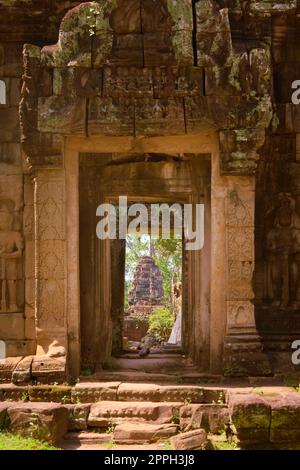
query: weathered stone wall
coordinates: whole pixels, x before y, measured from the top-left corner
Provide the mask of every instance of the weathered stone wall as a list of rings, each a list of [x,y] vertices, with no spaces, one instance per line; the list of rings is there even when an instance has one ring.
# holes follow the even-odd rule
[[[261,151],[261,158],[257,175],[257,183],[256,206],[260,208],[256,213],[256,274],[255,278],[256,306],[256,320],[258,328],[264,337],[265,347],[269,352],[269,356],[275,370],[292,369],[291,360],[291,344],[300,334],[299,311],[299,232],[299,157],[300,107],[292,103],[292,81],[299,80],[300,72],[299,46],[300,32],[300,15],[292,14],[287,16],[279,15],[274,16],[271,23],[274,91],[274,99],[276,103],[276,113],[265,145]]]
[[[36,304],[35,240],[34,227],[34,188],[33,175],[29,174],[28,167],[21,149],[21,139],[19,109],[20,102],[23,70],[23,58],[22,53],[24,43],[30,41],[41,44],[56,40],[60,21],[68,8],[75,6],[79,2],[31,1],[0,1],[0,80],[5,83],[6,101],[0,104],[0,203],[1,220],[7,222],[0,228],[1,250],[4,242],[11,241],[9,249],[17,255],[19,246],[21,253],[15,260],[2,261],[1,280],[0,337],[6,342],[6,356],[29,356],[36,353],[36,320],[35,316]],[[16,302],[12,302],[14,295],[14,283],[16,290]],[[5,228],[9,224],[11,218],[11,229]],[[6,217],[8,211],[11,217]]]
[[[33,189],[30,178],[23,166],[20,138],[19,111],[20,91],[20,80],[22,73],[22,44],[12,43],[2,44],[0,46],[0,78],[5,84],[6,98],[5,103],[0,104],[0,215],[1,219],[0,236],[0,243],[3,254],[0,261],[1,265],[1,294],[0,323],[1,339],[6,342],[6,354],[10,356],[23,356],[33,354],[35,350],[34,297],[30,295],[30,288],[27,282],[25,291],[25,279],[33,279],[34,275],[33,256],[32,246],[33,242]],[[16,257],[9,260],[9,253]]]

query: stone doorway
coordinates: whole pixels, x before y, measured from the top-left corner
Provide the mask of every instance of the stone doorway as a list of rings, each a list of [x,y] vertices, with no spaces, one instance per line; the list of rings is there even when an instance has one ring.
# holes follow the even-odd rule
[[[254,296],[252,279],[255,268],[254,235],[255,177],[260,150],[265,143],[265,132],[272,120],[272,102],[271,55],[269,50],[247,40],[247,54],[240,49],[227,9],[220,10],[217,2],[196,2],[193,10],[189,1],[183,0],[179,9],[174,9],[171,2],[157,0],[158,9],[152,7],[153,0],[132,1],[128,13],[128,22],[124,22],[124,0],[95,8],[95,28],[87,28],[86,18],[90,16],[89,3],[82,4],[69,11],[60,25],[58,44],[42,47],[26,44],[23,53],[24,70],[20,107],[20,119],[23,148],[34,182],[34,197],[27,200],[25,209],[33,220],[34,228],[25,243],[25,302],[32,327],[30,353],[35,350],[37,355],[62,355],[61,360],[51,359],[49,368],[59,368],[66,375],[78,378],[86,343],[91,342],[92,359],[97,365],[110,357],[110,281],[108,277],[109,247],[90,246],[89,256],[94,249],[100,261],[95,264],[94,282],[96,274],[101,278],[102,294],[98,292],[100,283],[96,283],[87,309],[82,304],[85,276],[80,267],[80,246],[84,237],[79,218],[79,153],[102,154],[122,153],[143,155],[147,153],[180,154],[211,155],[211,203],[209,244],[209,277],[200,271],[205,264],[190,254],[189,265],[190,284],[188,291],[189,314],[186,335],[189,353],[202,370],[229,375],[254,375],[268,371],[261,364],[265,360],[260,336],[257,331],[253,300]],[[9,330],[9,341],[13,340],[13,355],[29,355],[29,349],[19,349]],[[102,313],[100,326],[90,321],[95,304]],[[92,346],[95,338],[103,344],[101,354]],[[207,296],[201,291],[205,278],[210,285]],[[184,196],[193,197],[190,181]],[[139,175],[136,171],[134,188],[138,189]],[[213,46],[210,39],[212,31],[217,32]],[[88,214],[93,204],[88,202],[86,209]],[[91,170],[91,180],[99,173]],[[34,260],[34,270],[26,260]],[[124,176],[120,182],[120,193],[125,180]],[[92,336],[87,333],[93,324]],[[3,326],[8,318],[3,316]]]
[[[203,250],[185,252],[183,267],[183,302],[182,347],[184,352],[192,356],[203,370],[207,370],[209,366],[209,354],[210,320],[207,308],[207,300],[210,295],[210,205],[211,159],[209,154],[191,154],[150,152],[152,153],[123,153],[81,154],[79,159],[80,275],[81,336],[81,368],[94,371],[109,362],[111,357],[122,350],[124,302],[125,256],[125,240],[98,240],[96,236],[96,209],[100,203],[107,202],[115,203],[119,196],[127,196],[129,202],[137,202],[198,203],[203,203],[205,207],[205,229],[206,241]],[[197,334],[197,344],[194,338]]]

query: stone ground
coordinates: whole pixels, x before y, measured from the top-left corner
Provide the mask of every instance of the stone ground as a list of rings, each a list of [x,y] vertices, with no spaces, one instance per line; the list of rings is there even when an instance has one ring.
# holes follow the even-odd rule
[[[66,450],[166,450],[223,449],[300,449],[300,393],[294,388],[285,386],[263,385],[258,387],[240,384],[226,386],[222,385],[194,384],[114,382],[90,381],[77,383],[74,387],[39,385],[25,387],[8,384],[0,385],[0,425],[9,432],[37,438],[53,443]]]
[[[112,359],[107,369],[92,375],[82,376],[75,386],[51,384],[14,385],[9,383],[0,384],[0,426],[9,432],[37,438],[57,445],[66,450],[182,450],[207,449],[223,450],[234,449],[300,449],[300,388],[283,385],[288,381],[283,377],[254,377],[231,379],[199,373],[192,363],[176,347],[163,351],[153,350],[147,358],[140,359],[135,351],[128,351],[120,357]]]

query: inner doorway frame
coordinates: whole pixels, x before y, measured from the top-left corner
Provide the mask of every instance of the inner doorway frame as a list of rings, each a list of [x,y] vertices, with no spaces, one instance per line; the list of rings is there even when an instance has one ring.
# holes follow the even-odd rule
[[[200,133],[191,135],[173,136],[164,136],[148,138],[120,137],[77,137],[71,136],[65,137],[64,148],[64,163],[66,187],[66,221],[67,247],[67,287],[66,296],[68,335],[69,371],[72,376],[78,376],[80,372],[80,356],[81,352],[80,337],[80,255],[79,251],[80,243],[79,216],[79,153],[179,153],[210,154],[211,158],[211,281],[210,298],[208,307],[210,314],[210,340],[209,363],[210,373],[220,373],[222,369],[222,353],[227,321],[226,308],[226,248],[226,238],[225,231],[219,228],[226,225],[225,202],[228,186],[228,178],[220,175],[218,134],[215,130],[207,129]]]

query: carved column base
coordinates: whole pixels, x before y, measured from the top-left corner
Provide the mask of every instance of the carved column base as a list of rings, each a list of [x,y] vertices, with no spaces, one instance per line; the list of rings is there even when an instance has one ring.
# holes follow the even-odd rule
[[[232,377],[255,376],[271,376],[273,373],[269,358],[263,347],[262,338],[256,333],[248,333],[246,334],[229,334],[225,337],[223,361],[223,372],[224,376]]]

